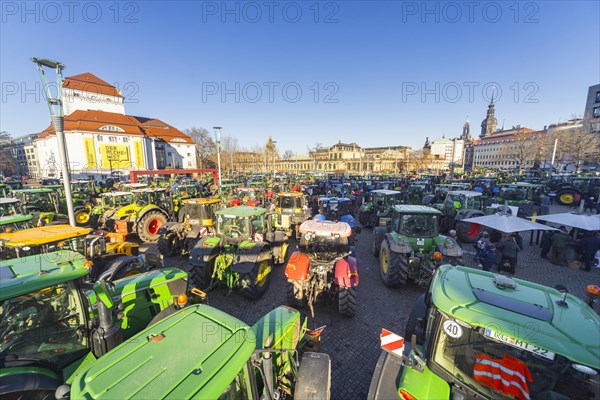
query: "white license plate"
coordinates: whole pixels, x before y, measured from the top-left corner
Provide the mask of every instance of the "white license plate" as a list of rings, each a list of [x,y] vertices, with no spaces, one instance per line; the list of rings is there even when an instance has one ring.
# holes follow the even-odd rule
[[[485,329],[485,336],[493,339],[510,345],[533,353],[539,356],[550,360],[554,360],[556,354],[550,351],[514,338],[495,331],[490,329]]]

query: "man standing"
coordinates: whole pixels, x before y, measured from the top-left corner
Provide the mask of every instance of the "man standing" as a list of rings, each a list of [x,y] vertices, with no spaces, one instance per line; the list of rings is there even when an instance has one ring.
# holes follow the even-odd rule
[[[508,272],[512,275],[514,275],[516,271],[517,257],[518,253],[523,249],[518,245],[515,234],[511,234],[510,236],[500,243],[497,244],[497,248],[501,250],[501,259],[499,265],[499,271],[506,267]]]
[[[565,266],[565,252],[568,245],[573,244],[573,241],[569,235],[567,230],[565,226],[560,226],[560,231],[554,234],[552,238],[551,258],[551,262],[556,265]]]

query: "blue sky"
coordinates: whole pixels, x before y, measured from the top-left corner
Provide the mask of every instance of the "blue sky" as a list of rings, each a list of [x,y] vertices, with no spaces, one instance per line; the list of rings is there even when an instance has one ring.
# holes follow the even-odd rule
[[[223,133],[236,136],[243,147],[264,143],[271,134],[281,151],[305,152],[307,146],[355,141],[362,146],[422,145],[426,138],[459,136],[467,114],[470,118],[472,135],[478,136],[492,91],[497,99],[496,115],[500,126],[524,125],[535,129],[582,114],[589,85],[600,83],[600,14],[599,1],[485,2],[368,2],[364,1],[230,2],[112,2],[39,2],[1,1],[0,78],[2,85],[0,128],[15,137],[39,131],[49,124],[48,107],[33,93],[40,77],[29,59],[33,56],[57,59],[67,65],[65,76],[91,72],[122,89],[128,114],[159,118],[179,128],[223,126]]]

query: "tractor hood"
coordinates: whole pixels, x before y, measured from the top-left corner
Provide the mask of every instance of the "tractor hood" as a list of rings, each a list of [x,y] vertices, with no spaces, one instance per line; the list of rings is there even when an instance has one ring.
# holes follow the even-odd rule
[[[0,216],[0,226],[2,226],[15,223],[25,222],[30,221],[33,217],[32,215],[26,214],[14,214],[10,215]]]
[[[179,399],[186,398],[218,398],[248,360],[255,348],[256,339],[250,327],[238,320],[218,310],[206,305],[195,305],[179,311],[136,335],[107,354],[74,377],[71,388],[71,398],[113,399],[118,398],[138,399],[165,398]]]
[[[134,203],[121,208],[120,208],[115,212],[114,217],[118,217],[120,219],[126,218],[133,214],[137,213],[137,212],[143,207]]]

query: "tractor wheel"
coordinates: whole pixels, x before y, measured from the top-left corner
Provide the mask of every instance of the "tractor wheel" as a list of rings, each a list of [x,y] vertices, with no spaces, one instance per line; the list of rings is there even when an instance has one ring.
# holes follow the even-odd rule
[[[161,254],[165,256],[169,257],[174,255],[179,246],[179,239],[176,234],[172,232],[169,232],[164,235],[161,235],[158,241],[158,249]]]
[[[306,302],[306,299],[303,287],[303,282],[299,280],[292,280],[287,282],[286,286],[287,290],[287,302],[289,306],[296,308],[300,308],[304,306]]]
[[[474,243],[481,231],[481,225],[464,221],[457,221],[455,228],[458,239],[463,243]]]
[[[416,336],[416,343],[422,345],[424,342],[423,331],[423,327],[418,326],[419,322],[418,319],[421,318],[424,320],[426,315],[427,306],[425,302],[425,294],[421,294],[417,299],[409,315],[406,326],[404,339],[410,341],[413,334],[417,335]]]
[[[359,211],[358,215],[358,219],[361,225],[361,226],[365,227],[367,224],[369,220],[369,213],[367,213],[363,211]]]
[[[214,263],[214,259],[204,266],[194,266],[190,269],[189,274],[189,281],[192,286],[202,290],[206,290],[210,286],[211,282],[213,267]]]
[[[357,303],[356,296],[356,287],[350,287],[348,288],[339,288],[338,294],[339,308],[339,312],[342,316],[349,317],[353,317],[356,312]]]
[[[94,230],[96,230],[100,228],[99,219],[99,215],[97,214],[90,214],[89,217],[89,223],[90,227]]]
[[[132,276],[137,275],[141,273],[146,271],[145,266],[138,261],[140,260],[136,257],[126,256],[116,258],[112,263],[110,263],[106,271],[116,271],[119,266],[124,262],[126,258],[131,258],[126,265],[118,270],[116,276],[114,273],[110,280],[113,281]]]
[[[380,269],[381,277],[385,285],[389,287],[397,287],[406,284],[408,276],[408,266],[401,261],[401,255],[392,251],[386,239],[381,245],[380,254]]]
[[[578,195],[580,199],[580,195],[576,190],[572,189],[563,189],[558,192],[556,197],[557,201],[560,205],[566,206],[570,206],[574,204],[575,203]]]
[[[253,268],[249,273],[245,274],[240,277],[241,290],[241,294],[248,299],[259,299],[266,291],[270,281],[270,273],[271,267],[269,258],[264,260],[256,262]]]
[[[373,230],[372,245],[371,252],[377,259],[379,256],[381,244],[384,239],[384,237],[386,230],[381,228],[382,227],[377,227]]]
[[[83,208],[75,211],[75,221],[77,226],[83,226],[89,223],[90,221],[90,213],[87,209]]]
[[[380,248],[379,247],[377,238],[375,234],[373,235],[372,244],[372,248],[371,250],[373,255],[377,258],[379,257]]]
[[[151,242],[155,242],[159,239],[160,235],[158,233],[159,228],[163,225],[168,222],[167,218],[162,212],[156,211],[150,211],[144,215],[140,221],[137,226],[137,232],[138,236],[142,241],[146,243]]]

